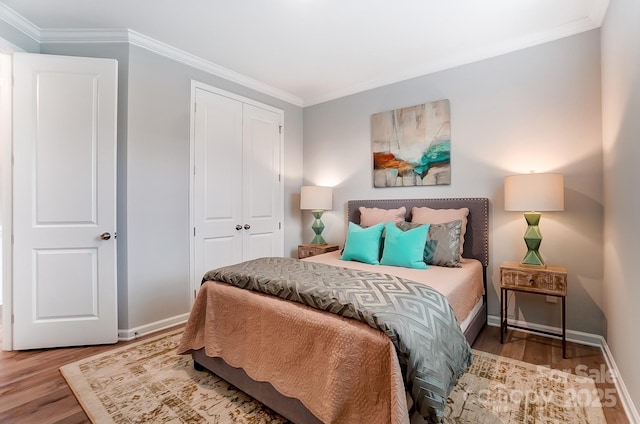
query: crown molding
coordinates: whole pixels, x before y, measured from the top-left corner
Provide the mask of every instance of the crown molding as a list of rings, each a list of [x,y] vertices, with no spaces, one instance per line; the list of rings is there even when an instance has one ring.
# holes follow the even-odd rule
[[[129,42],[133,45],[144,48],[171,59],[214,75],[279,99],[300,107],[303,107],[303,99],[290,93],[269,85],[247,76],[211,62],[189,53],[166,44],[147,36],[128,29],[129,37]]]
[[[40,29],[31,22],[0,1],[0,20],[2,20],[35,41],[40,43]]]
[[[128,43],[145,49],[168,58],[259,92],[303,108],[304,103],[302,98],[211,62],[142,34],[126,29],[41,29],[7,6],[0,2],[0,20],[4,21],[40,44],[67,43]]]
[[[587,17],[557,28],[504,43],[471,50],[460,54],[425,63],[420,66],[378,79],[371,80],[305,100],[297,96],[179,49],[158,41],[152,38],[128,29],[41,29],[4,4],[0,1],[0,18],[38,43],[129,43],[216,76],[300,107],[311,106],[377,88],[482,60],[487,59],[598,28],[602,25],[611,0],[594,0]]]

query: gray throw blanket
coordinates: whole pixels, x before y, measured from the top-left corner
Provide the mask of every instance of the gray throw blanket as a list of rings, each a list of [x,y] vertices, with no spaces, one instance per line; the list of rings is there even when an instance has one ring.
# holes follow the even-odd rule
[[[202,282],[211,280],[223,282],[241,288],[268,294],[361,321],[386,333],[394,344],[408,389],[419,413],[431,423],[441,422],[448,396],[458,379],[472,362],[471,350],[457,322],[454,314],[446,298],[435,290],[423,284],[389,275],[338,267],[295,259],[274,257],[258,259],[206,272]]]

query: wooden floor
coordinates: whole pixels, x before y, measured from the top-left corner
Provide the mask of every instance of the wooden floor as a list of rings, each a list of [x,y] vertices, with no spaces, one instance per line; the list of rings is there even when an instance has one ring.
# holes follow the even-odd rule
[[[56,423],[61,424],[88,423],[89,421],[59,371],[60,366],[133,342],[121,342],[110,346],[67,348],[14,352],[0,352],[0,423],[6,424],[35,423],[41,424]],[[475,342],[472,348],[538,365],[544,365],[574,373],[589,373],[589,370],[604,370],[605,364],[604,358],[599,348],[591,347],[568,343],[568,359],[563,359],[560,341],[516,331],[510,331],[503,345],[499,344],[499,329],[494,327],[486,327]],[[608,424],[629,423],[612,383],[603,382],[598,384],[598,388],[608,395],[612,392],[615,398],[607,397],[602,401],[613,405],[604,408]],[[0,341],[2,337],[2,329],[0,325]],[[136,341],[146,339],[142,337]]]

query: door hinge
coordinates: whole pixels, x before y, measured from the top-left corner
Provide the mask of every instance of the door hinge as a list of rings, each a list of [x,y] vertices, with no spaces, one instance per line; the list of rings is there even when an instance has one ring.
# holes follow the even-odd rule
[[[194,226],[193,231],[193,235],[195,238],[196,234],[196,229]]]
[[[278,224],[279,227],[279,231],[281,228],[281,222],[279,222],[279,226]]]
[[[281,182],[281,174],[279,174],[278,177],[278,182]]]
[[[194,114],[197,110],[197,103],[194,103]]]
[[[197,296],[197,290],[194,290],[194,300]]]
[[[282,133],[283,126],[281,124],[279,127],[279,134],[283,134]]]

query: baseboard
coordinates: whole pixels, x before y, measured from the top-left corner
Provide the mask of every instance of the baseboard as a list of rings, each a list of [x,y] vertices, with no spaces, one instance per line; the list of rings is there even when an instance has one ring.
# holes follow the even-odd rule
[[[567,329],[566,332],[566,340],[572,342],[580,344],[598,347],[602,346],[603,337],[599,335]],[[548,326],[529,322],[509,319],[509,324],[510,323],[526,328],[524,329],[518,329],[527,333],[527,328],[533,330],[540,330],[550,332],[560,333],[562,332],[561,328]],[[496,327],[500,327],[500,316],[488,315],[488,325]],[[549,336],[547,337],[561,339],[561,337]]]
[[[176,325],[183,324],[187,321],[189,314],[187,313],[176,316],[137,327],[129,329],[118,329],[118,341],[129,341],[140,337],[146,335],[169,328]]]
[[[590,346],[600,347],[608,367],[616,377],[614,383],[624,410],[631,424],[640,424],[640,416],[637,409],[632,400],[606,341],[601,335],[586,333],[567,329],[566,334],[567,341]],[[542,325],[516,320],[509,320],[509,322],[525,328],[519,331],[527,332],[526,328],[533,330],[540,330],[561,333],[561,328]],[[500,316],[488,315],[488,325],[496,327],[500,327]],[[560,339],[562,337],[547,336]]]
[[[615,383],[616,388],[626,414],[631,424],[640,424],[640,415],[637,408],[634,404],[623,380],[620,372],[616,364],[612,354],[605,339],[602,337],[602,346],[601,346],[608,368],[614,372],[612,373],[616,376]]]

